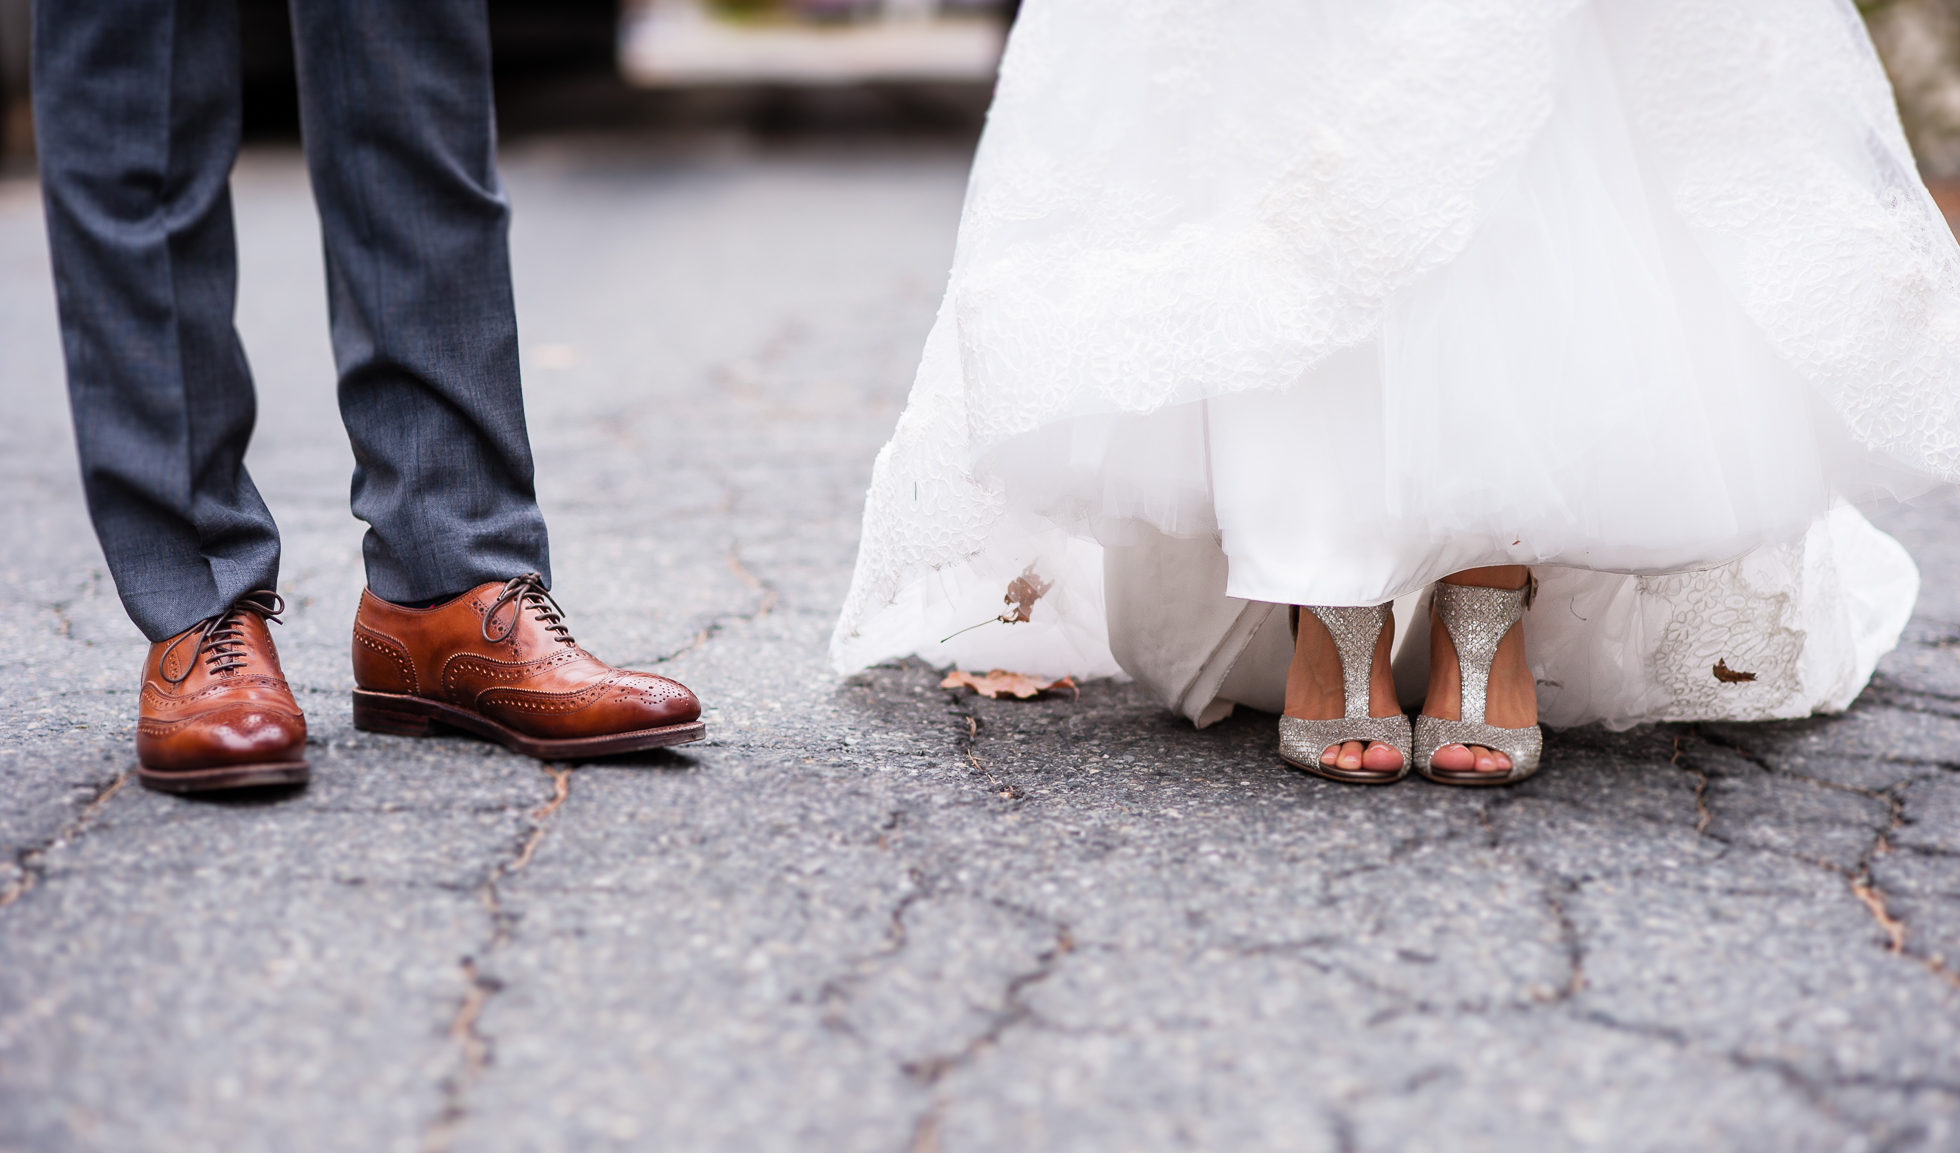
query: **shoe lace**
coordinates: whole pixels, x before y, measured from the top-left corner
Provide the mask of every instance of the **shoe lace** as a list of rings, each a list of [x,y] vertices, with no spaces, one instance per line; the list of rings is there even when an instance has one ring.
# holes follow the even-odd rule
[[[167,684],[180,684],[187,680],[202,658],[213,675],[244,668],[247,663],[244,645],[244,614],[251,613],[270,623],[281,623],[279,616],[285,609],[283,598],[272,590],[254,590],[243,595],[222,613],[207,619],[173,639],[159,659],[159,670]],[[198,640],[181,675],[173,677],[166,671],[170,654],[194,631]]]
[[[563,612],[547,590],[539,573],[531,572],[513,578],[506,582],[484,617],[481,634],[485,642],[498,643],[508,638],[517,627],[522,609],[530,608],[536,620],[559,641],[568,645],[576,645],[575,640],[563,622]],[[513,613],[510,624],[499,636],[491,633],[492,623],[505,605],[514,603],[519,606]]]

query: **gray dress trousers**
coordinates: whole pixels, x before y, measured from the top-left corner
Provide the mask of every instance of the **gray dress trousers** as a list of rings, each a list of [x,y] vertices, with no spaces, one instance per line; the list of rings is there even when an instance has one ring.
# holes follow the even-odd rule
[[[252,379],[233,322],[237,274],[228,180],[240,144],[240,85],[237,0],[37,0],[34,13],[33,112],[73,414],[88,508],[123,603],[142,632],[160,640],[222,611],[248,590],[276,587],[280,554],[278,531],[242,461],[257,413]],[[323,231],[340,410],[356,456],[351,510],[370,526],[363,545],[369,586],[387,601],[424,601],[530,571],[549,574],[546,528],[537,505],[523,405],[507,243],[509,209],[494,163],[495,134],[485,0],[292,0],[305,148]]]

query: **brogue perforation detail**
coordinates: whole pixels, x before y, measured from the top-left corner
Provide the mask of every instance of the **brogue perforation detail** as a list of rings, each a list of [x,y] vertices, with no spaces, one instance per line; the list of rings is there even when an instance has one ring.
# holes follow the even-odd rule
[[[419,671],[420,692],[410,693],[367,684],[356,689],[355,723],[375,731],[398,732],[426,717],[490,737],[532,755],[547,756],[559,751],[629,751],[698,739],[703,731],[698,700],[683,686],[647,673],[614,668],[577,644],[538,575],[530,574],[507,581],[481,585],[444,604],[421,610],[392,604],[370,594],[363,599],[363,620],[379,637],[399,639]],[[353,648],[374,680],[393,679],[388,665],[359,644]]]
[[[650,705],[657,705],[689,695],[685,687],[670,679],[653,674],[640,673],[627,678],[622,678],[620,688],[637,696]]]
[[[138,731],[147,735],[159,736],[190,725],[206,723],[213,719],[234,715],[260,715],[303,720],[303,713],[261,705],[241,705],[233,709],[222,709],[189,717],[165,718],[138,718]]]
[[[404,646],[390,638],[375,634],[357,623],[354,638],[356,642],[390,659],[410,687],[411,692],[419,690],[419,681],[412,660],[408,657]]]
[[[549,694],[520,689],[496,688],[485,690],[478,698],[479,703],[542,713],[570,713],[589,707],[603,698],[608,685],[599,683],[570,694]]]
[[[491,681],[514,683],[531,678],[561,662],[558,657],[522,662],[503,662],[472,653],[462,653],[452,658],[444,667],[442,677],[443,690],[452,698],[461,699],[469,695],[468,689],[458,682],[463,675],[472,675]]]
[[[266,674],[231,674],[219,683],[215,683],[188,694],[173,694],[146,680],[140,694],[159,707],[183,707],[209,698],[227,696],[239,689],[254,686],[290,691],[289,685],[284,679]]]

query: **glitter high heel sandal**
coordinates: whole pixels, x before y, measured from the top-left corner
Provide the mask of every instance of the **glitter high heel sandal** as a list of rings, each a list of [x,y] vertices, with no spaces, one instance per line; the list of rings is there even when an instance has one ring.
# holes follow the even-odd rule
[[[1538,771],[1542,748],[1542,731],[1537,725],[1520,728],[1500,728],[1485,723],[1489,678],[1499,644],[1528,606],[1536,583],[1528,578],[1525,587],[1514,590],[1437,583],[1434,587],[1433,606],[1454,647],[1460,671],[1459,721],[1418,714],[1414,725],[1415,769],[1429,780],[1450,785],[1491,786],[1520,782]],[[1512,761],[1509,773],[1449,770],[1432,767],[1431,758],[1442,747],[1457,745],[1484,747],[1504,754]]]
[[[1303,606],[1329,630],[1341,661],[1346,715],[1336,719],[1312,720],[1282,715],[1279,722],[1281,756],[1290,764],[1323,777],[1344,783],[1387,784],[1402,780],[1411,770],[1411,727],[1407,716],[1399,712],[1385,717],[1369,716],[1372,659],[1389,616],[1391,604],[1361,607]],[[1396,748],[1403,761],[1396,770],[1343,769],[1320,761],[1327,748],[1349,741],[1378,742]],[[1291,607],[1291,623],[1296,642],[1302,605]]]

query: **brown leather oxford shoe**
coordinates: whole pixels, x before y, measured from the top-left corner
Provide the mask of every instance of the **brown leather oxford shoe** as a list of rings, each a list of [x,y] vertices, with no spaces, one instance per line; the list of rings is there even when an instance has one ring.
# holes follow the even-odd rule
[[[304,757],[306,724],[281,671],[268,626],[283,609],[283,601],[272,591],[249,592],[227,611],[151,647],[144,668],[136,739],[139,781],[151,788],[176,794],[307,782],[310,772]]]
[[[537,573],[487,584],[428,610],[401,607],[364,592],[355,622],[353,640],[353,722],[364,731],[424,736],[435,722],[487,737],[513,750],[547,760],[572,759],[636,751],[696,741],[706,734],[698,699],[683,684],[653,674],[612,668],[578,646]]]

